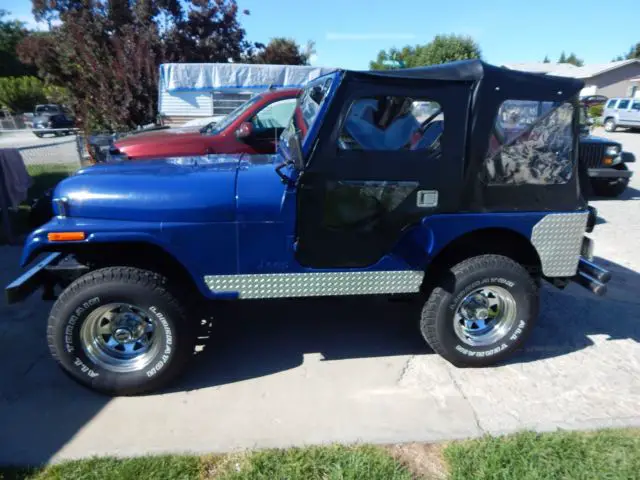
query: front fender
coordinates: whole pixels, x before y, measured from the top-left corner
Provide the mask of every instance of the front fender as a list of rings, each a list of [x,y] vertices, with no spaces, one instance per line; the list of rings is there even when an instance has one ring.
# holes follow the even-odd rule
[[[23,268],[34,260],[42,252],[61,252],[72,253],[89,244],[95,244],[98,249],[100,244],[107,244],[130,243],[135,242],[155,245],[173,257],[184,266],[200,290],[204,293],[208,292],[203,280],[204,275],[197,264],[181,248],[170,241],[162,224],[158,222],[121,221],[109,220],[96,220],[68,217],[56,217],[31,233],[26,240],[20,261]],[[86,239],[79,241],[51,241],[47,238],[49,233],[60,232],[80,232],[86,232]]]

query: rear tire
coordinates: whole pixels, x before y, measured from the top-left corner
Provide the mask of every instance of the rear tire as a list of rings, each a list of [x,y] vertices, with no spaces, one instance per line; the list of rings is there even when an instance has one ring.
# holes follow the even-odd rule
[[[519,348],[533,328],[538,314],[539,296],[537,284],[524,267],[507,257],[496,255],[482,255],[465,260],[452,267],[430,294],[423,308],[420,326],[422,335],[433,350],[454,365],[460,367],[483,367],[498,363]]]
[[[166,278],[151,271],[128,267],[107,267],[89,273],[79,278],[64,290],[54,305],[48,321],[48,342],[51,353],[66,373],[83,385],[100,392],[113,395],[132,395],[148,392],[163,387],[181,373],[193,353],[195,341],[195,326],[187,317],[186,309],[169,287]]]
[[[607,132],[613,132],[616,130],[617,126],[615,120],[612,118],[607,118],[604,123],[604,127]]]

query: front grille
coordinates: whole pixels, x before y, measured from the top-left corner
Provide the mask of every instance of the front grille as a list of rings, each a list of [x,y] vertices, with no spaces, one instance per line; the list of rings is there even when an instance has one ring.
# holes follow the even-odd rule
[[[602,166],[602,160],[604,156],[605,146],[604,144],[590,143],[580,143],[579,148],[579,157],[581,164],[585,165],[589,168],[597,168]]]

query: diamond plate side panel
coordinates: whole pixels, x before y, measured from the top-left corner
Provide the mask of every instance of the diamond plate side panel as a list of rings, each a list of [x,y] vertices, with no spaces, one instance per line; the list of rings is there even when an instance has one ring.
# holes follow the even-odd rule
[[[576,274],[580,255],[582,241],[585,231],[589,212],[580,212],[578,213],[563,213],[547,215],[533,227],[531,241],[537,251],[540,258],[544,275],[550,277],[570,277]]]
[[[205,281],[210,290],[214,292],[239,292],[240,298],[278,298],[378,294],[403,293],[413,293],[418,292],[424,275],[423,271],[377,271],[375,272],[327,272],[235,275],[221,275],[205,276]]]

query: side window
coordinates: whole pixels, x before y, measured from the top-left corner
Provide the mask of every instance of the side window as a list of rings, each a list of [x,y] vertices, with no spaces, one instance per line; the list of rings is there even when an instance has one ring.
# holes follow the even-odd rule
[[[353,102],[345,119],[338,141],[338,149],[344,150],[386,151],[401,150],[412,150],[425,151],[434,156],[438,156],[441,152],[441,141],[444,129],[444,114],[439,103],[427,99],[399,96],[379,96],[358,99]]]
[[[640,111],[640,101],[634,101],[632,105],[632,109],[638,111]]]
[[[268,105],[254,116],[251,121],[256,129],[270,129],[274,128],[279,129],[284,128],[288,125],[296,105],[296,99],[284,99],[286,100],[277,101]]]
[[[614,108],[617,101],[616,99],[611,99],[607,104],[606,108]]]
[[[617,108],[620,109],[627,109],[627,108],[629,105],[629,100],[620,100],[620,101]]]
[[[535,101],[507,100],[499,108],[485,162],[485,174],[489,184],[498,185],[536,184],[541,185],[566,183],[571,177],[573,166],[573,139],[572,122],[574,109],[570,103],[539,102]]]

